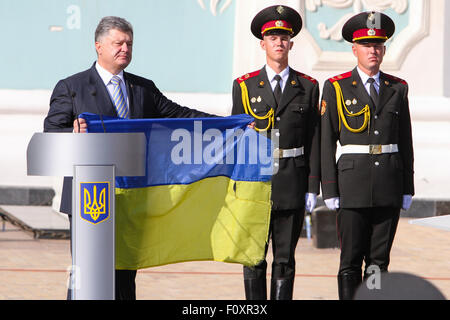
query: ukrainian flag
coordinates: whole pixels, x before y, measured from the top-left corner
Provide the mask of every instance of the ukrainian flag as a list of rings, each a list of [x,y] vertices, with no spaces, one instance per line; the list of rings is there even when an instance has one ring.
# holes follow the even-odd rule
[[[254,119],[247,115],[218,118],[160,119],[121,119],[105,117],[100,121],[98,115],[82,114],[88,124],[88,132],[145,132],[147,140],[146,177],[116,177],[116,268],[133,270],[178,262],[206,260],[237,263],[252,267],[260,262],[264,257],[269,228],[271,205],[271,184],[272,162],[270,140],[246,126]]]

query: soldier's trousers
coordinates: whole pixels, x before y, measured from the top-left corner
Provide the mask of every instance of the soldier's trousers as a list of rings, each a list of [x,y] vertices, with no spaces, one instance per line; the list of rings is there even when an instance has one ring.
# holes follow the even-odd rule
[[[338,234],[341,245],[341,250],[339,271],[339,275],[348,274],[352,274],[361,276],[363,260],[365,263],[365,275],[367,275],[367,269],[371,266],[377,266],[380,271],[387,271],[390,260],[390,253],[399,220],[400,209],[388,207],[373,207],[375,208],[339,209],[337,217],[337,224]]]
[[[272,210],[270,223],[269,236],[272,240],[273,259],[272,268],[272,279],[293,279],[295,275],[295,250],[301,231],[304,218],[304,208],[291,210]],[[266,279],[266,275],[267,263],[265,259],[254,267],[244,267],[244,279]],[[268,247],[266,243],[266,254]]]

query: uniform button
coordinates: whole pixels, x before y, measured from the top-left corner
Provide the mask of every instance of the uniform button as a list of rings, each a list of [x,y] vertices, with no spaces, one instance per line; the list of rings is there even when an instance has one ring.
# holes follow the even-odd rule
[[[276,120],[279,121],[282,119],[279,117],[277,117]]]
[[[276,167],[280,166],[279,165],[279,163],[275,162],[274,165]]]
[[[278,137],[281,135],[279,134],[281,133],[277,132],[274,134]]]
[[[378,162],[379,161],[375,162],[375,166],[379,166],[381,164]]]
[[[378,119],[378,116],[376,115],[373,117],[376,119]]]
[[[379,135],[379,131],[377,130],[375,130],[374,133],[375,135]]]
[[[255,112],[258,110],[255,108],[254,111]]]

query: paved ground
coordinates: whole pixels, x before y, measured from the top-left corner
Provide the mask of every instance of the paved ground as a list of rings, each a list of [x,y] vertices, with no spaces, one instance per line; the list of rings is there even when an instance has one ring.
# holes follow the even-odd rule
[[[52,299],[57,300],[66,298],[67,268],[71,263],[68,240],[36,240],[30,235],[7,223],[4,233],[0,229],[0,299]],[[137,299],[188,300],[194,299],[205,300],[237,300],[244,299],[242,267],[238,265],[213,262],[189,262],[158,267],[139,271],[137,278]],[[449,299],[450,295],[450,232],[438,229],[408,224],[409,218],[401,218],[395,242],[392,250],[390,271],[397,271],[412,273],[428,279]],[[336,275],[339,258],[339,249],[316,249],[308,239],[301,238],[296,252],[297,270],[294,295],[294,299],[331,300],[337,299],[337,290]]]

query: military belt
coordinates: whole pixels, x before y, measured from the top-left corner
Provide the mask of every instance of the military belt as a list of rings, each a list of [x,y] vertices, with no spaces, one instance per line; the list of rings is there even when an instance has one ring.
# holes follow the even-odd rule
[[[372,145],[345,145],[340,148],[341,154],[377,154],[394,153],[398,152],[398,145],[396,144],[380,145],[370,144]]]
[[[284,149],[278,148],[274,149],[273,156],[275,158],[279,158],[277,159],[283,158],[287,158],[300,156],[304,154],[304,148],[303,146],[301,147],[289,149]]]

